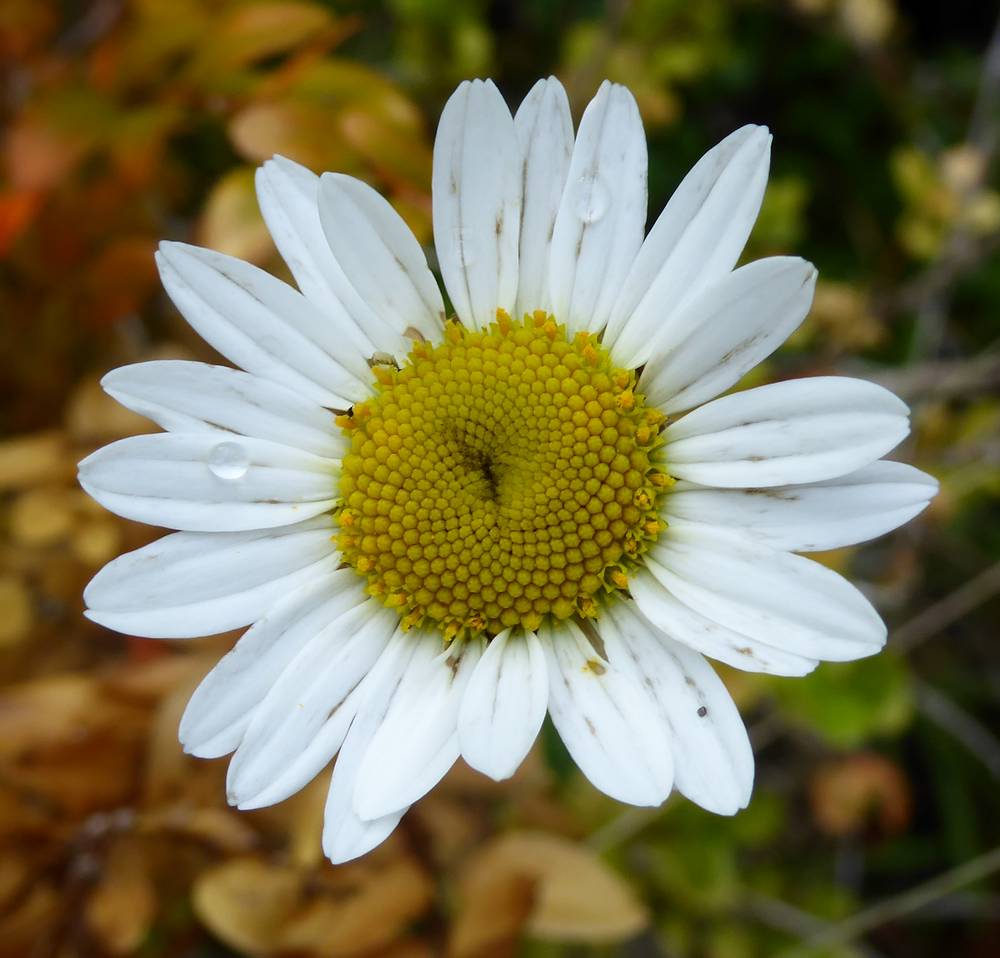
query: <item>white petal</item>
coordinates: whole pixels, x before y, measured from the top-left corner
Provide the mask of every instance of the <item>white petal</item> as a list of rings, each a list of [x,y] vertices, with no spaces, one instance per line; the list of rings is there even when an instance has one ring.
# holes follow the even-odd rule
[[[803,557],[751,544],[739,536],[712,534],[691,528],[673,529],[650,550],[650,558],[664,568],[651,570],[679,600],[713,621],[757,640],[808,658],[833,661],[851,660],[874,654],[885,644],[886,628],[868,600],[852,585],[830,569]]]
[[[922,511],[938,491],[937,481],[914,467],[893,461],[880,460],[844,476],[816,483],[751,489],[709,489],[686,483],[677,484],[666,498],[663,510],[669,522],[676,526],[678,519],[745,534],[750,539],[775,549],[794,551],[823,551],[867,541],[898,527]]]
[[[549,279],[553,311],[558,321],[567,323],[572,330],[599,331],[606,324],[642,242],[646,216],[647,190],[647,154],[645,137],[639,112],[632,94],[624,87],[605,81],[582,117],[552,237]]]
[[[264,615],[278,600],[300,586],[331,573],[339,561],[331,542],[332,522],[325,516],[275,530],[229,533],[174,533],[109,562],[90,582],[84,593],[88,617],[111,629],[133,635],[157,638],[186,638],[218,633],[247,625]]]
[[[370,186],[352,177],[326,172],[320,179],[319,202],[320,219],[327,240],[344,276],[373,316],[379,317],[401,334],[411,327],[432,339],[440,339],[443,327],[444,306],[438,286],[416,237],[387,200]],[[367,317],[362,327],[369,328]]]
[[[481,654],[481,644],[476,640],[447,648],[421,669],[412,665],[404,677],[377,732],[373,738],[359,772],[353,802],[354,811],[362,818],[370,821],[406,808],[433,788],[460,756],[457,725],[462,696]],[[423,641],[440,641],[439,636],[428,636]]]
[[[291,447],[266,440],[205,432],[194,434],[163,433],[129,437],[107,445],[84,459],[79,466],[79,483],[93,498],[118,515],[141,522],[189,531],[226,532],[268,528],[295,523],[329,510],[335,501],[335,481],[339,464]],[[212,467],[216,456],[224,456],[220,465]]]
[[[384,351],[406,353],[405,340],[383,318],[375,315],[353,289],[331,250],[322,229],[319,214],[319,177],[307,168],[287,158],[277,155],[257,170],[256,181],[258,201],[269,232],[302,292],[325,316],[336,317],[337,325],[352,324],[369,352]]]
[[[336,325],[334,316],[325,315],[297,291],[254,266],[216,252],[178,243],[161,243],[157,257],[162,283],[176,306],[199,335],[231,361],[247,371],[279,383],[323,405],[343,408],[370,395],[370,373],[358,332],[347,324]]]
[[[294,794],[327,765],[342,743],[354,714],[354,703],[346,701],[378,659],[398,623],[398,616],[373,598],[326,621],[285,668],[255,712],[244,737],[231,762],[226,786],[230,803],[242,807],[261,807],[260,794],[267,789],[268,805]],[[322,750],[314,747],[317,734],[330,727],[332,719],[339,731],[337,736],[324,735]],[[284,779],[277,794],[273,786],[277,779]]]
[[[323,850],[333,863],[345,862],[364,854],[382,842],[394,829],[404,813],[404,809],[371,821],[362,820],[353,810],[353,801],[359,769],[404,677],[409,671],[423,669],[440,652],[440,642],[397,629],[392,640],[360,687],[356,715],[338,756],[332,778],[324,815]]]
[[[549,691],[549,711],[555,726],[574,761],[595,787],[617,800],[640,806],[655,806],[663,802],[669,794],[673,784],[673,766],[668,729],[654,704],[638,682],[613,664],[603,661],[577,626],[569,621],[555,626],[545,626],[540,634],[548,661]]]
[[[201,682],[190,699],[180,722],[179,737],[186,751],[199,757],[214,758],[232,751],[239,745],[252,714],[285,668],[317,631],[343,611],[371,601],[364,590],[364,581],[352,569],[341,569],[323,577],[279,600],[238,641]]]
[[[521,208],[521,185],[517,141],[509,109],[492,81],[464,81],[446,103],[440,119],[434,147],[432,194],[435,244],[443,279],[456,312],[466,327],[483,328],[494,320],[497,308],[514,311],[518,277],[518,237]]]
[[[605,340],[619,366],[636,367],[648,361],[653,335],[673,322],[679,310],[703,290],[726,275],[737,262],[758,213],[766,185],[771,137],[765,127],[746,126],[730,135],[701,158],[678,187],[651,230],[635,260],[609,322]]]
[[[816,377],[775,383],[721,397],[685,415],[665,430],[666,445],[662,453],[671,475],[704,485],[761,487],[818,481],[844,475],[876,460],[897,445],[909,433],[907,406],[886,389],[865,381],[843,377]]]
[[[167,360],[146,362],[118,368],[107,374],[100,382],[106,392],[127,408],[149,418],[166,430],[186,433],[207,432],[217,436],[233,433],[282,443],[328,458],[340,458],[350,446],[328,410],[280,385],[235,369],[196,362]]]
[[[519,276],[516,313],[518,317],[538,309],[548,309],[550,305],[548,275],[549,253],[555,222],[567,177],[574,144],[573,124],[568,99],[564,89],[556,77],[538,80],[515,113],[514,124],[519,147],[523,190],[519,247]]]
[[[679,312],[674,320],[655,331],[648,348],[649,359],[638,384],[648,403],[670,414],[700,405],[732,387],[749,371],[778,348],[806,317],[812,301],[817,273],[811,263],[792,257],[774,257],[747,264],[709,287]]]
[[[508,778],[516,771],[532,746],[545,717],[548,701],[548,680],[544,652],[537,636],[532,632],[513,632],[506,630],[492,639],[476,667],[463,696],[458,719],[459,741],[463,758],[472,767],[496,780]]]
[[[675,598],[659,579],[669,577],[662,567],[647,556],[644,563],[646,567],[630,577],[629,588],[637,607],[646,619],[667,636],[709,657],[741,670],[787,676],[804,676],[816,668],[817,661],[764,643],[712,621]]]
[[[686,797],[712,812],[730,815],[747,806],[751,796],[754,774],[754,757],[744,724],[727,689],[711,667],[699,654],[661,635],[626,603],[620,602],[610,605],[600,631],[610,662],[632,676],[655,705],[671,731],[670,740],[674,761],[676,786]]]

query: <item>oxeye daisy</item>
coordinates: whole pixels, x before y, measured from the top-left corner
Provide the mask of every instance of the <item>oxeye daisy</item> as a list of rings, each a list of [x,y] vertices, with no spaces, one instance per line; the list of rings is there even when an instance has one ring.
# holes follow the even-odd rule
[[[711,149],[684,179],[646,237],[646,145],[637,106],[627,89],[606,82],[586,109],[575,136],[562,85],[552,78],[537,83],[513,117],[492,82],[463,82],[444,108],[433,152],[434,245],[450,309],[415,238],[383,197],[356,178],[311,172],[278,156],[257,171],[260,210],[299,290],[229,256],[178,243],[163,243],[157,258],[165,289],[196,332],[239,369],[192,362],[149,362],[114,370],[103,381],[108,393],[166,430],[113,443],[80,463],[80,482],[95,499],[124,517],[178,530],[105,566],[86,589],[87,616],[109,628],[139,636],[185,638],[251,626],[193,694],[179,729],[186,751],[207,758],[233,752],[227,797],[241,809],[265,806],[293,795],[336,757],[325,816],[324,851],[334,861],[350,860],[378,844],[459,758],[497,780],[511,775],[527,755],[547,712],[581,770],[598,789],[623,802],[657,806],[674,788],[710,811],[731,815],[750,801],[754,758],[738,711],[705,656],[742,669],[788,676],[878,652],[887,632],[870,602],[841,576],[797,553],[841,547],[882,534],[917,514],[935,493],[936,482],[910,466],[881,459],[908,433],[907,407],[885,389],[856,379],[825,377],[786,381],[723,395],[799,326],[810,306],[817,271],[801,258],[773,257],[735,268],[765,193],[771,136],[763,127],[745,126]]]

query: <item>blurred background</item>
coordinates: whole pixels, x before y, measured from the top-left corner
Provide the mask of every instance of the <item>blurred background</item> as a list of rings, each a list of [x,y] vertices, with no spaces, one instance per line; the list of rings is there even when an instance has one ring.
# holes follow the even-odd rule
[[[526,0],[514,2],[431,0],[4,0],[0,7],[0,710],[0,956],[15,958],[136,955],[145,958],[258,956],[753,958],[757,956],[1000,956],[1000,600],[1000,200],[995,172],[1000,120],[1000,46],[996,3],[874,0]],[[177,316],[159,287],[151,254],[161,237],[213,246],[283,274],[253,198],[253,167],[277,151],[315,169],[351,172],[384,192],[424,242],[430,242],[430,149],[441,104],[461,78],[491,75],[514,107],[538,77],[555,72],[566,84],[577,116],[604,76],[632,87],[650,139],[650,220],[700,153],[744,122],[767,123],[774,133],[773,176],[746,258],[793,251],[815,261],[821,277],[811,318],[752,381],[835,372],[865,376],[891,387],[913,406],[914,436],[895,454],[940,477],[943,491],[924,516],[880,542],[820,557],[859,582],[891,624],[888,652],[856,664],[824,665],[803,681],[725,672],[755,741],[758,783],[750,809],[729,820],[674,798],[661,810],[625,809],[585,784],[550,734],[515,779],[499,786],[460,768],[411,812],[390,842],[358,863],[333,868],[320,855],[323,778],[288,803],[251,814],[226,809],[223,763],[183,757],[175,728],[188,693],[235,637],[173,643],[123,638],[82,619],[81,588],[105,561],[160,534],[105,514],[74,485],[75,462],[98,445],[150,427],[103,396],[97,380],[115,365],[158,357],[213,358]]]

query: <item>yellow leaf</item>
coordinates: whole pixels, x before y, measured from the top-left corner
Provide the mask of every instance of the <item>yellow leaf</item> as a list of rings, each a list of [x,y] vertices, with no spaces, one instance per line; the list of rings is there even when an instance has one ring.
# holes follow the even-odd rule
[[[209,930],[229,946],[250,955],[266,955],[278,946],[285,924],[297,906],[303,881],[293,869],[271,866],[252,858],[238,858],[230,861],[205,873],[196,881],[193,891],[193,904],[196,914]]]
[[[255,162],[263,162],[277,152],[299,162],[316,172],[335,170],[341,172],[356,172],[358,165],[357,155],[345,142],[337,128],[329,108],[322,105],[287,99],[251,104],[237,113],[229,124],[229,134],[238,152],[244,157]]]
[[[0,490],[9,490],[29,487],[41,482],[68,478],[73,474],[74,466],[67,449],[64,435],[56,432],[47,432],[0,441]]]
[[[209,195],[197,229],[197,244],[258,264],[264,263],[274,250],[269,234],[258,209],[254,181],[254,169],[245,167],[232,170],[216,183]]]
[[[74,491],[62,488],[40,487],[24,492],[12,504],[8,520],[11,538],[19,545],[39,547],[54,544],[66,538],[72,530],[74,522]]]
[[[218,25],[217,34],[207,48],[218,62],[231,68],[276,55],[299,46],[329,28],[333,22],[329,13],[316,4],[291,0],[255,3],[237,8],[225,21]]]
[[[483,954],[486,945],[498,943],[518,925],[518,910],[523,907],[523,881],[531,884],[532,902],[526,916],[525,931],[532,936],[555,941],[599,944],[625,940],[641,932],[648,922],[648,913],[629,886],[591,851],[567,839],[558,836],[532,832],[517,832],[501,837],[481,850],[469,865],[462,884],[464,904],[454,928],[450,952],[454,958]]]

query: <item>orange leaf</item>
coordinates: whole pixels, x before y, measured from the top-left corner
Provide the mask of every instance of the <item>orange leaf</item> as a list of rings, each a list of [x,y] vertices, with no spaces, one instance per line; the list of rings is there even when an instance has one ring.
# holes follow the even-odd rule
[[[41,205],[42,195],[39,191],[25,190],[18,192],[10,191],[0,194],[0,257],[5,255],[33,220]]]

